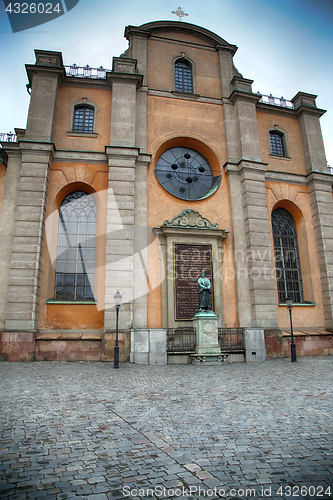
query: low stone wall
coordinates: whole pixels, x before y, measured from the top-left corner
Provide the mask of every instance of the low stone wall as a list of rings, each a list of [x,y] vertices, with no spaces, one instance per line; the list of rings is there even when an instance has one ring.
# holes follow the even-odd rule
[[[106,332],[102,334],[101,345],[101,361],[114,361],[114,350],[116,339],[116,332]],[[128,361],[130,357],[130,346],[131,340],[129,331],[119,331],[118,334],[119,358],[119,361],[122,362]]]
[[[296,352],[298,357],[307,356],[316,356],[333,355],[333,335],[327,331],[324,335],[316,334],[312,335],[302,336],[295,336],[294,340],[296,347]],[[283,337],[283,347],[284,357],[291,357],[291,337]]]
[[[131,348],[130,359],[131,363],[147,365],[167,365],[166,333],[166,329],[133,329],[131,332]]]
[[[2,332],[0,335],[0,361],[21,362],[34,361],[35,357],[35,334],[31,332]]]
[[[26,362],[27,361],[102,361],[109,362],[114,360],[114,349],[116,336],[115,332],[87,331],[74,331],[14,332],[4,332],[0,333],[0,361]],[[118,341],[120,357],[121,362],[128,361],[130,356],[130,333],[127,331],[120,331],[118,335]]]
[[[101,340],[38,340],[36,342],[35,361],[101,361]]]
[[[264,331],[265,339],[266,357],[271,359],[272,358],[283,358],[283,344],[282,329],[265,329]]]
[[[266,354],[265,341],[264,330],[256,328],[244,328],[244,338],[245,358],[246,362],[262,362],[266,360]]]
[[[312,356],[333,355],[333,333],[322,329],[294,329],[294,338],[297,354],[298,357],[307,356]],[[265,341],[267,357],[270,358],[274,358],[291,357],[291,352],[290,348],[291,340],[291,336],[290,331],[277,329],[272,330],[265,330]]]

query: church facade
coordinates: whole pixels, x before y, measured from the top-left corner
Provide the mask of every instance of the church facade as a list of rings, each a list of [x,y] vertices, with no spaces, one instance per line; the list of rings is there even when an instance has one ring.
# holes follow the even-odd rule
[[[113,360],[116,314],[113,297],[119,289],[123,298],[119,316],[120,359],[141,363],[164,364],[167,358],[166,340],[168,333],[192,328],[197,305],[197,281],[204,270],[212,284],[211,302],[221,329],[242,329],[245,336],[245,359],[251,361],[287,355],[290,349],[290,320],[286,300],[289,295],[293,301],[293,322],[298,354],[333,354],[333,228],[332,177],[328,172],[319,120],[324,111],[316,107],[316,95],[299,92],[289,101],[262,96],[252,91],[252,80],[242,76],[232,61],[237,48],[216,34],[192,24],[169,21],[159,21],[124,29],[130,45],[125,53],[113,59],[112,71],[64,66],[61,52],[35,50],[36,63],[26,66],[31,94],[26,130],[16,130],[16,136],[2,142],[0,189],[1,202],[0,309],[1,359],[13,361],[42,360]]]

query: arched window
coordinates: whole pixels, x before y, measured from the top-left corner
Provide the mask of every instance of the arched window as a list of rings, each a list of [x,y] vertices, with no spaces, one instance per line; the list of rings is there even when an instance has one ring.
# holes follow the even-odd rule
[[[179,92],[188,93],[193,93],[192,67],[191,63],[186,60],[182,58],[183,59],[178,59],[175,63],[175,90]]]
[[[275,261],[279,302],[285,304],[287,295],[290,295],[293,299],[294,303],[303,303],[303,293],[297,238],[295,222],[291,214],[286,210],[282,208],[278,208],[273,211],[271,215],[274,244]]]
[[[84,105],[79,105],[75,106],[74,110],[73,125],[73,132],[80,133],[93,133],[94,129],[94,107],[86,104],[82,104]]]
[[[96,230],[97,207],[93,197],[84,191],[78,190],[67,195],[62,202],[60,207],[59,222],[57,257],[55,281],[55,300],[64,301],[89,301],[94,300],[94,280],[95,258]]]
[[[275,156],[279,156],[282,157],[286,156],[285,153],[284,134],[280,132],[276,131],[272,131],[268,134],[270,135],[270,140],[271,154]]]

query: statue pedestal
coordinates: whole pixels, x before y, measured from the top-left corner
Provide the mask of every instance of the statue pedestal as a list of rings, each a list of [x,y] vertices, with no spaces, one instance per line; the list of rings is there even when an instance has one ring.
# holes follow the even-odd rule
[[[193,325],[196,331],[196,353],[191,356],[193,362],[212,362],[223,361],[225,357],[221,355],[221,349],[218,342],[218,316],[212,311],[200,311],[193,317]]]

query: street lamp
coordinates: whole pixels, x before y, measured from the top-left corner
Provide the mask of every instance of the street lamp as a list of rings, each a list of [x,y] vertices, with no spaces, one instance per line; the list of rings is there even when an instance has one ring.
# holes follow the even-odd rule
[[[119,311],[121,304],[122,297],[118,289],[115,295],[114,294],[114,299],[116,311],[116,341],[114,349],[114,368],[119,368],[119,356],[118,335],[118,325]]]
[[[296,346],[294,342],[293,328],[292,323],[292,314],[293,300],[291,296],[287,296],[286,301],[288,308],[290,317],[291,335],[291,362],[297,362],[296,350]]]

